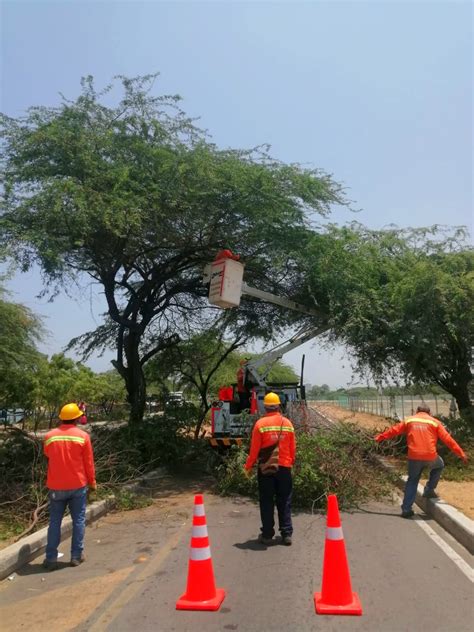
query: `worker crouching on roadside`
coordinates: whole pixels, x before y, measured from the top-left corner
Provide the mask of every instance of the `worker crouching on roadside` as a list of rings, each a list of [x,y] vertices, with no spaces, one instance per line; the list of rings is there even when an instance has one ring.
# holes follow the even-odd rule
[[[49,492],[49,509],[50,517],[47,537],[46,556],[42,566],[47,570],[54,570],[58,568],[58,548],[61,538],[61,524],[66,508],[69,508],[73,525],[70,566],[78,566],[85,559],[83,554],[86,517],[87,490],[96,491],[95,469],[92,446],[89,435],[76,426],[84,412],[73,402],[62,407],[59,416],[61,423],[59,427],[47,433],[44,442],[44,453],[48,459],[47,485]]]
[[[291,515],[292,483],[292,474],[291,469],[295,460],[296,445],[294,428],[291,422],[280,413],[280,397],[274,393],[268,393],[264,399],[265,415],[256,422],[252,432],[249,456],[244,467],[245,474],[249,476],[252,468],[258,458],[258,482],[260,511],[262,524],[259,542],[266,545],[271,544],[275,533],[274,526],[274,513],[275,499],[278,513],[279,527],[283,544],[291,546],[293,529]]]
[[[408,478],[406,483],[404,497],[401,508],[403,518],[411,518],[414,514],[412,506],[416,498],[417,487],[424,467],[429,470],[429,479],[424,489],[423,496],[427,498],[438,498],[435,489],[440,479],[444,464],[443,460],[437,453],[437,440],[439,439],[453,452],[467,463],[467,457],[463,450],[451,436],[440,421],[430,415],[430,408],[425,406],[419,406],[415,415],[393,426],[375,437],[375,441],[380,442],[402,434],[406,434],[408,449]]]

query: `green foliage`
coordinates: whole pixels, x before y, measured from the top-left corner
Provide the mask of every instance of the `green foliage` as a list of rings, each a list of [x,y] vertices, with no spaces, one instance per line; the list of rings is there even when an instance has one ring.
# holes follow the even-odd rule
[[[115,508],[119,511],[127,511],[144,508],[153,504],[153,500],[149,497],[130,492],[126,490],[119,490],[121,489],[115,491],[114,495],[115,499]]]
[[[19,407],[31,404],[32,391],[34,390],[38,372],[43,358],[38,351],[36,345],[43,335],[43,330],[40,320],[27,308],[23,305],[9,302],[5,300],[3,291],[0,285],[0,407]]]
[[[346,509],[354,507],[370,499],[380,498],[389,493],[389,479],[375,467],[372,457],[375,448],[373,442],[356,425],[344,424],[337,428],[312,435],[298,433],[297,442],[297,458],[294,470],[293,486],[294,490],[293,501],[295,507],[310,509],[325,507],[326,496],[331,493],[337,494],[340,506]],[[218,489],[223,494],[238,493],[257,498],[257,481],[255,476],[248,482],[242,471],[248,452],[248,446],[246,450],[231,450],[218,470]]]
[[[236,383],[238,370],[242,359],[251,359],[257,356],[236,351],[244,344],[244,340],[237,338],[230,342],[223,339],[223,332],[213,328],[186,341],[177,344],[159,353],[147,364],[145,372],[148,382],[158,384],[163,390],[171,383],[177,386],[198,403],[197,422],[195,433],[197,437],[202,424],[210,408],[213,397],[217,398],[220,387]],[[299,381],[292,368],[281,362],[277,362],[272,365],[267,381]],[[260,368],[262,373],[268,368],[264,366]]]
[[[301,265],[306,268],[305,281],[309,289],[306,300],[310,299],[328,312],[332,339],[343,341],[354,350],[360,369],[368,368],[379,382],[393,378],[417,384],[435,384],[455,397],[459,408],[468,416],[473,416],[469,399],[469,385],[472,379],[470,368],[474,343],[474,251],[465,244],[465,233],[458,231],[446,236],[439,228],[371,231],[358,225],[347,228],[329,227],[326,232],[313,236],[306,249]]]
[[[98,92],[91,77],[83,79],[81,95],[75,100],[64,99],[58,107],[33,107],[22,118],[1,117],[4,176],[4,209],[0,218],[0,238],[24,270],[37,262],[51,291],[85,275],[101,285],[109,308],[106,320],[95,331],[75,340],[85,354],[107,347],[117,347],[116,368],[125,380],[133,422],[142,419],[146,393],[142,366],[155,354],[182,339],[187,339],[223,317],[221,310],[209,310],[202,279],[202,268],[224,247],[241,254],[250,284],[290,297],[298,267],[293,253],[304,244],[309,216],[328,215],[331,205],[345,202],[341,187],[322,171],[277,162],[263,150],[219,150],[179,108],[179,96],[153,96],[154,75],[132,79],[120,77],[121,100],[111,106],[113,84]],[[240,310],[224,317],[236,335],[273,337],[291,320],[280,309],[246,299]]]
[[[41,442],[16,430],[3,435],[0,445],[0,479],[2,483],[0,487],[0,505],[2,509],[0,519],[0,539],[4,539],[19,535],[28,523],[34,511],[45,503],[47,491],[45,486],[46,478],[46,464],[42,456]],[[45,506],[40,514],[40,523],[44,520],[45,512]]]

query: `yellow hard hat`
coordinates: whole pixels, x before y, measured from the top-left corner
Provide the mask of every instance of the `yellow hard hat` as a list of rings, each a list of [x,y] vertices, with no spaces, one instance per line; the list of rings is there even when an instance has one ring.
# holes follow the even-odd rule
[[[264,406],[277,406],[281,404],[279,396],[275,393],[274,392],[270,392],[265,395],[263,402],[264,402]]]
[[[80,417],[84,414],[80,409],[76,403],[71,403],[64,405],[61,409],[59,414],[59,418],[64,421],[71,421],[76,419]]]

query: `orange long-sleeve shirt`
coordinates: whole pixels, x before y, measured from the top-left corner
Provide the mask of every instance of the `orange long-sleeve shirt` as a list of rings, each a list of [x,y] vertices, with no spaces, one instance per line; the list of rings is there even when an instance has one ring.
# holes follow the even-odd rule
[[[44,453],[48,459],[47,488],[55,490],[62,490],[77,489],[88,485],[94,487],[96,483],[95,478],[95,470],[92,445],[89,435],[74,424],[61,424],[59,427],[47,433],[44,442]]]
[[[440,421],[425,413],[420,412],[393,426],[384,432],[376,436],[375,440],[379,442],[396,436],[402,434],[406,434],[407,438],[408,452],[408,458],[412,460],[434,460],[437,456],[437,440],[439,439],[452,451],[461,458],[466,458],[465,453],[444,427]]]
[[[279,465],[285,467],[292,467],[295,461],[296,443],[293,423],[278,412],[269,412],[256,422],[252,432],[250,450],[245,466],[246,470],[250,470],[257,460],[260,449],[274,444],[279,440]],[[281,430],[281,434],[280,439],[278,439]]]

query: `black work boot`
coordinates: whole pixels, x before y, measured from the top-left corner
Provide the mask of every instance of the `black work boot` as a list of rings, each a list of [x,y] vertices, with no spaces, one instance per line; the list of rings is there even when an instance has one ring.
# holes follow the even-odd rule
[[[71,558],[70,562],[70,566],[72,567],[76,567],[78,566],[86,560],[85,555],[82,553],[80,557],[81,558]]]
[[[263,534],[259,534],[258,538],[258,542],[267,546],[272,544],[273,543],[273,539],[272,537],[268,538],[269,537],[264,537]]]
[[[413,517],[414,515],[414,511],[410,509],[411,510],[406,511],[402,511],[402,515],[401,513],[402,518],[404,518],[408,519]]]
[[[49,560],[45,559],[42,563],[42,567],[48,572],[53,571],[58,569],[58,564],[57,560]]]
[[[289,535],[282,535],[282,543],[287,546],[291,546],[292,544],[292,537]]]

